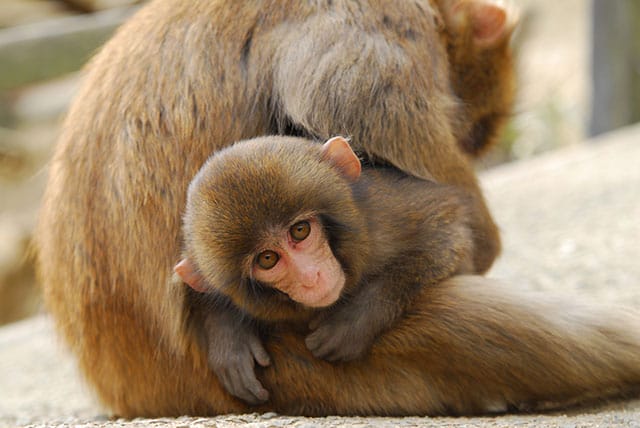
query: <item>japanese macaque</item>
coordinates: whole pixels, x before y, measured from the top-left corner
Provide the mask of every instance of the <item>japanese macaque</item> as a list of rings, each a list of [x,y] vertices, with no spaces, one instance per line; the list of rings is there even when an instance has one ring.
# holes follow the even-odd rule
[[[480,192],[466,147],[474,154],[490,143],[512,102],[512,75],[508,41],[512,19],[501,7],[480,0],[350,1],[342,0],[258,2],[151,0],[102,48],[85,69],[85,80],[66,118],[52,162],[37,232],[38,263],[47,305],[85,374],[105,404],[122,416],[199,414],[247,411],[246,405],[223,391],[208,365],[206,348],[201,347],[201,325],[192,322],[204,309],[193,293],[173,283],[172,268],[180,260],[183,241],[181,226],[188,183],[210,155],[238,140],[278,133],[324,140],[335,134],[349,135],[359,155],[369,164],[392,166],[405,174],[454,187],[465,193],[473,244],[473,272],[486,272],[500,250],[499,236]],[[428,403],[419,408],[398,397],[415,395],[409,391],[373,402],[358,392],[334,406],[340,396],[326,393],[296,378],[320,379],[324,370],[343,370],[316,359],[305,349],[304,336],[284,336],[287,347],[278,352],[279,341],[264,342],[272,363],[263,374],[278,372],[279,378],[258,378],[271,393],[269,405],[285,413],[431,413]],[[387,368],[365,359],[356,367],[333,385],[350,378],[354,383],[347,390],[359,389],[372,378],[382,387],[388,374],[404,369],[395,364]],[[423,332],[392,328],[409,342],[422,339]],[[306,389],[286,388],[292,396],[276,395],[275,389],[294,380]],[[373,370],[383,370],[358,379],[354,375]],[[371,358],[382,353],[373,344]],[[312,376],[306,371],[316,365],[317,373]],[[500,69],[488,73],[486,63]],[[461,402],[455,409],[472,409]],[[393,382],[403,386],[403,376]]]
[[[306,345],[316,357],[334,361],[346,361],[361,358],[378,336],[398,319],[419,289],[458,274],[473,272],[473,247],[466,196],[456,188],[414,178],[390,168],[361,168],[360,162],[344,138],[334,137],[323,145],[292,137],[264,137],[239,143],[212,156],[190,184],[185,217],[186,257],[176,267],[178,274],[197,291],[208,291],[217,295],[204,323],[207,328],[209,360],[225,387],[235,395],[251,403],[265,401],[269,395],[253,374],[254,360],[264,366],[270,363],[259,339],[254,320],[311,323],[312,332],[306,339]]]

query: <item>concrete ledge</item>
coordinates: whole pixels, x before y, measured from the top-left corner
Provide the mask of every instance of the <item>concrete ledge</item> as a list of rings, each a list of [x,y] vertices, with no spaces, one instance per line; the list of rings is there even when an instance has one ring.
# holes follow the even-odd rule
[[[640,309],[640,125],[609,134],[589,144],[548,154],[532,160],[498,167],[482,175],[482,181],[490,204],[503,233],[505,252],[490,274],[520,286],[590,297],[614,306],[625,305]],[[214,418],[190,418],[118,421],[109,420],[106,412],[97,405],[89,389],[82,384],[72,359],[57,342],[49,319],[44,315],[0,329],[0,427],[26,426],[135,427],[233,427],[250,425],[254,427],[311,426],[330,427],[345,426],[453,426],[468,427],[549,426],[553,427],[640,426],[640,399],[620,402],[589,409],[575,409],[568,412],[543,415],[515,415],[481,418],[305,418],[277,416],[273,414],[225,416]]]
[[[525,162],[509,164],[491,170],[482,176],[482,183],[492,211],[502,231],[504,252],[492,270],[489,276],[501,277],[527,287],[546,290],[563,290],[573,294],[588,295],[612,305],[623,303],[640,309],[640,124],[610,134],[576,147],[550,153]]]

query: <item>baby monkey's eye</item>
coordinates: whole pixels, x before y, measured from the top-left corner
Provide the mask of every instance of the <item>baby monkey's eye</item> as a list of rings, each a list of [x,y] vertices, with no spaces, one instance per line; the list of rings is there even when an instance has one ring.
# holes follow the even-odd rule
[[[298,242],[303,240],[307,238],[311,230],[311,224],[307,221],[301,221],[291,226],[289,231],[291,236],[293,240]]]
[[[268,270],[274,267],[277,263],[279,259],[279,255],[275,252],[271,250],[266,250],[257,255],[256,262],[260,268]]]

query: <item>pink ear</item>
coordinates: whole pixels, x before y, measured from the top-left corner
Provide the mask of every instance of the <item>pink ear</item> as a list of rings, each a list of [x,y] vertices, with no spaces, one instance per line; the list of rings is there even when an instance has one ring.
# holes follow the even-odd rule
[[[184,258],[174,266],[174,270],[182,280],[183,282],[187,284],[196,291],[201,292],[207,292],[207,287],[205,281],[201,274],[197,272],[197,270],[193,264],[188,258]]]
[[[507,34],[506,29],[507,15],[505,9],[497,5],[483,2],[482,0],[472,2],[470,9],[471,19],[473,28],[474,40],[479,47],[491,47],[502,41]]]
[[[348,179],[354,181],[359,178],[361,171],[361,164],[358,158],[351,148],[349,144],[345,138],[337,136],[328,140],[322,147],[322,157],[326,160],[330,160],[341,173]]]
[[[487,49],[495,46],[509,37],[512,28],[507,23],[507,11],[502,7],[487,0],[459,0],[451,6],[448,13],[450,25],[459,30],[463,30],[470,25],[473,33],[473,39],[476,46]]]

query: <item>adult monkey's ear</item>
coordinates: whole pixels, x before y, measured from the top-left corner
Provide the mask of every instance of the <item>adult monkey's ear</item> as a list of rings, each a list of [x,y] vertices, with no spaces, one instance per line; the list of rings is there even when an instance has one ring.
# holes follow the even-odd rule
[[[181,278],[183,282],[190,286],[193,290],[200,292],[204,292],[208,291],[204,280],[201,274],[197,270],[189,258],[183,258],[173,268],[175,273]]]
[[[472,30],[474,45],[481,49],[490,49],[499,45],[509,39],[517,21],[517,14],[514,9],[508,10],[503,6],[491,0],[459,0],[454,2],[450,2],[451,6],[445,6],[444,14],[448,25],[454,29],[459,31]]]
[[[360,177],[361,171],[361,165],[360,161],[345,138],[340,136],[336,136],[326,141],[322,147],[322,159],[330,161],[342,174],[347,180],[355,181]]]

